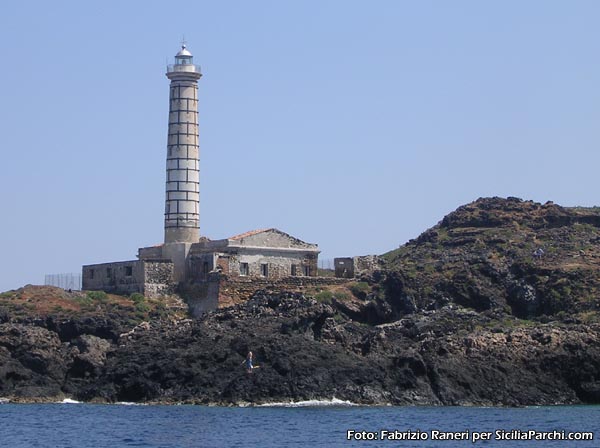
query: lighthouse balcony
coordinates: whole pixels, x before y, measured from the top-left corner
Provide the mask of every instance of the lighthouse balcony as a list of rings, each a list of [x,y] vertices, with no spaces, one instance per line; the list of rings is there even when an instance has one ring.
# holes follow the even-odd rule
[[[170,64],[172,65],[167,65],[167,71],[168,73],[177,72],[181,72],[196,73],[201,74],[200,66],[193,64]]]

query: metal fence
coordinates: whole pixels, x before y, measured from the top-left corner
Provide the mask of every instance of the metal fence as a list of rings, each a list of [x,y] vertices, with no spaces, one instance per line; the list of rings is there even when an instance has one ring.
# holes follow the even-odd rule
[[[46,274],[44,285],[55,286],[67,290],[81,290],[82,282],[82,273],[65,273],[61,274]]]
[[[318,268],[322,269],[333,270],[334,268],[334,259],[319,259],[318,262]]]

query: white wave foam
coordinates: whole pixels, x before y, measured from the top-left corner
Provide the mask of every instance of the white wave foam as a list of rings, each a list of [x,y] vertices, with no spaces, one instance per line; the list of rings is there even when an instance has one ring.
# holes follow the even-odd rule
[[[58,403],[65,404],[81,404],[81,402],[79,401],[68,398],[64,398],[61,402]]]
[[[299,407],[313,407],[336,406],[359,406],[358,404],[348,401],[341,400],[334,397],[330,400],[310,400],[294,402],[279,402],[267,403],[256,406],[261,407],[288,407],[292,408]]]
[[[114,404],[118,405],[129,406],[140,406],[144,405],[143,403],[129,402],[117,402]]]

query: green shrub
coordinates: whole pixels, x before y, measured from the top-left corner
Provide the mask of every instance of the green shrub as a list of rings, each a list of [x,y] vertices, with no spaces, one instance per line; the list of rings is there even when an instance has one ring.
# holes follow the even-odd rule
[[[83,297],[77,297],[74,299],[76,303],[78,303],[80,306],[85,307],[92,305],[94,302],[94,300],[88,295],[87,295]]]
[[[369,292],[370,290],[369,284],[365,282],[356,282],[349,285],[349,288],[353,295],[358,298],[362,300],[364,300]]]
[[[141,294],[139,293],[133,293],[130,295],[130,299],[136,304],[141,303],[145,301],[145,297]]]
[[[335,297],[335,298],[343,301],[346,300],[350,299],[349,298],[348,294],[347,294],[344,292],[338,292],[334,295]]]
[[[150,309],[149,305],[143,302],[137,302],[135,306],[136,311],[140,313],[145,313],[149,311]]]
[[[327,290],[323,290],[315,295],[314,297],[317,301],[322,302],[329,302],[332,300],[333,296],[332,292]]]
[[[105,302],[109,299],[108,298],[107,294],[103,291],[88,291],[86,294],[87,298],[91,300],[92,301]]]
[[[167,316],[168,312],[167,308],[164,303],[160,302],[155,305],[153,315],[158,318],[163,318]]]

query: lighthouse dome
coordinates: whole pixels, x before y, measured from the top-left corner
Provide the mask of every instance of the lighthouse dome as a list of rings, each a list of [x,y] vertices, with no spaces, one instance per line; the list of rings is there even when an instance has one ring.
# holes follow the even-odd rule
[[[185,45],[182,45],[182,49],[176,54],[176,57],[180,58],[181,57],[192,57],[192,56],[191,52],[187,49]]]

